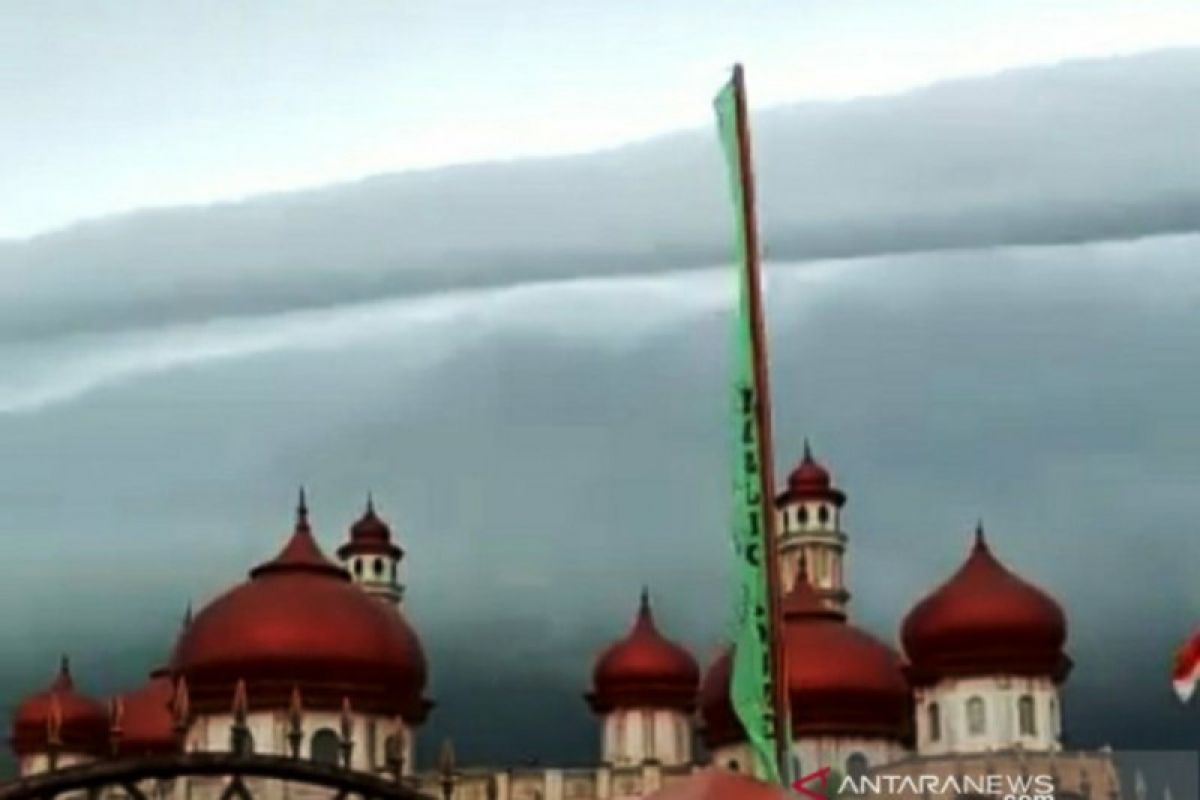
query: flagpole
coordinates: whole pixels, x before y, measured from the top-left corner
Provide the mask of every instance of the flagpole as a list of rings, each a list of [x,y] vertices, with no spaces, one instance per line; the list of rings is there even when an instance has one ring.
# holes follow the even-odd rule
[[[775,486],[767,344],[762,297],[760,251],[757,225],[755,184],[752,164],[749,127],[743,66],[739,62],[732,70],[738,134],[738,154],[742,187],[741,211],[745,235],[745,269],[751,332],[751,345],[754,376],[757,389],[756,420],[759,436],[761,514],[764,524],[771,684],[773,688],[771,702],[775,724],[775,755],[779,775],[785,779],[790,773],[790,721],[785,652],[782,646],[782,578],[779,567],[778,522],[775,504]]]

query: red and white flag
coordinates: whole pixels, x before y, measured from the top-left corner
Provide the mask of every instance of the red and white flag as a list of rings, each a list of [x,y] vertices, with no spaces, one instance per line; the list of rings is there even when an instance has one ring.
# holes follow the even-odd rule
[[[1200,678],[1200,630],[1190,637],[1176,653],[1175,662],[1172,678],[1172,683],[1176,693],[1183,703],[1187,703],[1194,693],[1197,682]]]

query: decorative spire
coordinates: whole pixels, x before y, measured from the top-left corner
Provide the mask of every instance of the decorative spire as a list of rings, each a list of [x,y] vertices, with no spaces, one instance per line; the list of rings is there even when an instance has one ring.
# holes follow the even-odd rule
[[[190,718],[190,698],[186,678],[180,674],[175,683],[175,688],[171,703],[174,730],[181,741],[185,737]]]
[[[299,488],[296,512],[296,524],[297,528],[308,528],[308,507],[306,497],[306,490],[302,484]]]
[[[343,767],[349,770],[351,766],[353,747],[353,721],[351,704],[348,696],[344,696],[342,701],[340,725],[341,732],[339,746],[341,753]]]
[[[189,598],[183,617],[181,625],[182,630],[187,630],[192,625],[194,613],[192,601]]]
[[[366,514],[370,516],[376,515],[375,508],[373,500],[373,494],[369,489],[367,493],[366,508]]]
[[[287,737],[292,758],[299,758],[304,735],[302,723],[303,719],[303,712],[301,696],[298,685],[294,684],[289,703],[288,717],[289,725]]]
[[[236,684],[232,704],[232,712],[236,723],[244,724],[248,711],[248,698],[246,685],[244,679],[239,679]]]
[[[643,613],[649,613],[650,609],[650,602],[648,585],[643,584],[640,595],[639,611]]]
[[[803,448],[803,463],[813,463],[814,459],[812,453],[809,439],[805,436]]]
[[[978,518],[974,533],[974,543],[973,548],[977,551],[988,549],[987,548],[983,522],[981,518]]]
[[[443,742],[439,753],[438,766],[443,797],[443,800],[452,800],[456,778],[456,758],[454,748],[451,740],[447,737]]]
[[[231,751],[238,756],[249,755],[251,747],[250,733],[247,723],[248,700],[246,685],[244,679],[239,679],[235,687],[232,705],[233,724],[230,731],[231,737]]]

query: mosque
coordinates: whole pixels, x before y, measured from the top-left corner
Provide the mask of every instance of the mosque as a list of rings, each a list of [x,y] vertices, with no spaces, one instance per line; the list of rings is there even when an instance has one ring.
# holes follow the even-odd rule
[[[188,618],[164,663],[155,665],[144,685],[104,700],[83,693],[65,661],[51,684],[16,707],[10,740],[23,776],[99,760],[180,752],[232,751],[287,755],[395,777],[437,797],[449,790],[455,800],[635,800],[684,778],[702,766],[745,772],[753,759],[730,701],[731,651],[727,649],[703,671],[691,653],[664,635],[643,592],[628,635],[600,650],[583,700],[596,719],[597,748],[592,766],[455,767],[450,789],[436,769],[414,763],[414,743],[436,703],[425,692],[430,668],[418,635],[404,613],[403,551],[370,500],[332,560],[317,545],[302,492],[292,533],[275,557],[250,569],[247,577]],[[777,498],[785,602],[783,635],[797,775],[828,767],[842,775],[979,778],[1000,773],[1052,779],[1057,800],[1113,800],[1120,793],[1110,751],[1064,751],[1061,689],[1071,670],[1065,614],[1054,599],[1004,566],[979,526],[961,568],[912,607],[899,630],[900,652],[852,623],[844,566],[848,537],[842,522],[847,498],[805,444],[803,457]],[[180,800],[221,796],[219,778],[189,778],[157,792]],[[287,798],[322,797],[313,787],[263,785],[264,796]],[[917,799],[929,795],[901,788],[888,796]]]

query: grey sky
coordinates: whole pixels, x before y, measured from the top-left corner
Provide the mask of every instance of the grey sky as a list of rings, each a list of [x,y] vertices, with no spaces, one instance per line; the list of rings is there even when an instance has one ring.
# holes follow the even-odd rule
[[[252,3],[73,2],[69,0],[4,0],[0,8],[0,98],[7,110],[0,126],[0,237],[23,236],[118,210],[243,196],[269,189],[295,188],[408,167],[525,155],[581,151],[708,122],[708,97],[733,60],[746,61],[757,105],[885,93],[958,75],[987,73],[1012,66],[1200,43],[1200,18],[1190,0],[995,0],[903,2],[899,0],[679,0],[592,2],[577,0],[452,0],[418,3],[275,0]]]
[[[428,646],[440,705],[426,743],[452,732],[467,760],[587,760],[593,737],[581,694],[594,650],[627,627],[640,584],[653,585],[664,624],[708,660],[726,628],[727,471],[728,217],[707,103],[735,40],[720,37],[675,83],[695,120],[662,104],[653,84],[638,95],[646,115],[617,113],[613,95],[596,95],[594,115],[629,121],[613,138],[695,122],[704,128],[596,155],[398,175],[255,201],[105,219],[0,247],[0,528],[9,545],[0,595],[0,682],[13,697],[45,681],[59,651],[71,650],[83,683],[98,691],[128,685],[163,657],[184,605],[209,599],[275,550],[287,530],[295,486],[307,483],[321,540],[332,547],[371,489],[410,553],[410,613]],[[1195,719],[1173,702],[1165,678],[1170,649],[1197,621],[1195,479],[1200,440],[1194,358],[1199,342],[1198,51],[1187,49],[1000,74],[885,98],[803,104],[757,115],[780,467],[809,435],[850,495],[850,569],[856,618],[890,641],[902,611],[958,565],[981,514],[1000,557],[1056,594],[1068,609],[1076,668],[1067,697],[1068,732],[1085,744],[1194,747]],[[23,233],[91,213],[182,198],[215,177],[220,197],[272,183],[225,181],[227,167],[315,182],[331,176],[305,154],[357,148],[361,131],[440,130],[353,109],[397,109],[350,73],[404,93],[431,81],[398,78],[455,28],[436,14],[413,21],[407,50],[377,18],[344,22],[315,6],[261,20],[172,17],[173,40],[149,5],[133,27],[119,10],[83,26],[87,6],[42,4],[0,23],[21,44],[36,25],[63,37],[0,51],[23,67],[0,78],[17,91],[35,74],[62,87],[18,102],[28,113],[0,127],[5,215]],[[978,68],[977,58],[1103,52],[1186,36],[1190,19],[1092,3],[1094,27],[1046,27],[1031,10],[977,17],[973,47],[949,34],[959,13],[934,3],[869,21],[901,53],[906,25],[961,58],[912,56],[927,72],[908,76],[883,61],[846,95]],[[545,34],[480,16],[439,62],[446,91],[476,75],[506,114],[530,96],[473,46],[490,29],[500,42],[556,42],[577,18],[560,11]],[[732,30],[761,45],[762,98],[816,95],[770,55],[805,51],[762,29],[718,29],[714,13],[678,16],[681,32]],[[831,70],[862,49],[862,4],[812,4],[829,46],[812,57]],[[540,53],[580,90],[606,81],[582,54]],[[659,40],[620,4],[595,29]],[[235,52],[212,48],[205,25],[242,30]],[[621,65],[676,62],[667,45]],[[521,700],[555,711],[530,721]],[[334,131],[320,121],[337,111],[348,127]],[[361,171],[407,163],[387,155]],[[244,71],[253,46],[262,70]]]

